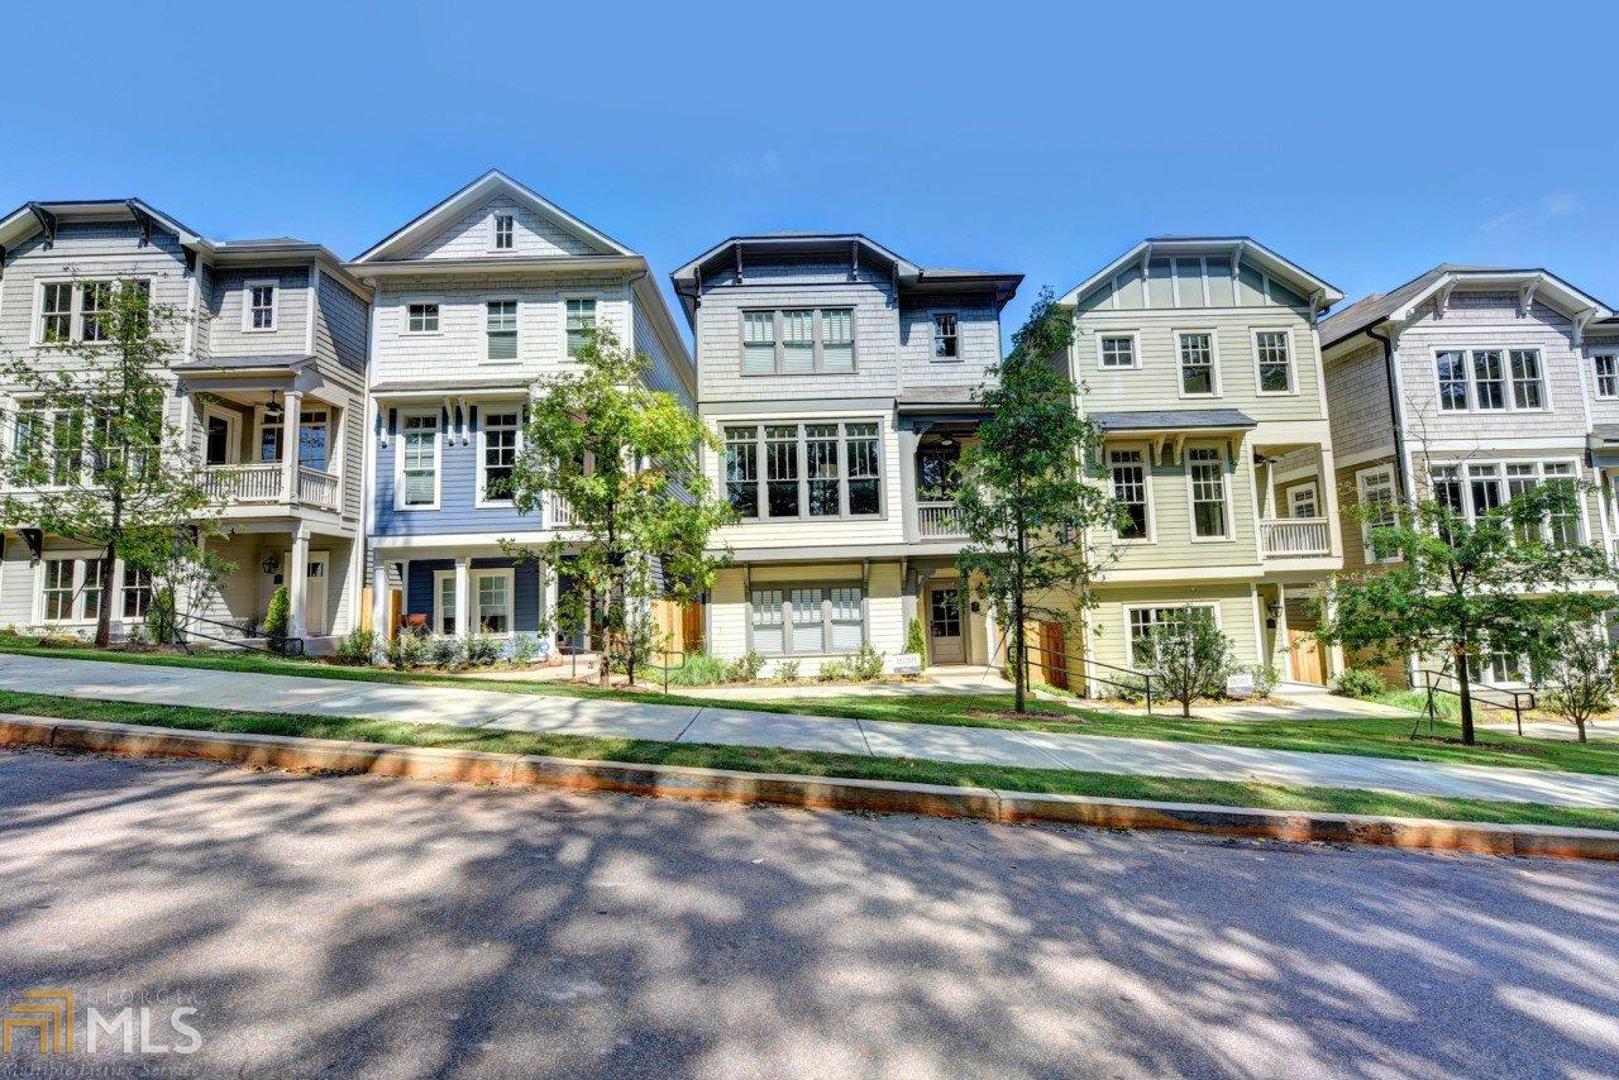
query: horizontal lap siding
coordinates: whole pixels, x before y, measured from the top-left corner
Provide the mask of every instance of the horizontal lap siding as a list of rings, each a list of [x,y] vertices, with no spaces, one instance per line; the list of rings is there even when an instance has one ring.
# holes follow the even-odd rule
[[[386,446],[377,445],[374,461],[376,466],[374,532],[388,536],[405,536],[444,533],[485,533],[496,536],[542,528],[543,515],[524,515],[511,508],[479,507],[475,505],[478,441],[476,426],[470,426],[467,441],[440,432],[440,508],[436,510],[396,510],[395,505],[395,464],[402,419],[397,420]],[[379,425],[388,424],[390,411],[386,405],[379,407]],[[445,423],[440,409],[440,424]]]
[[[1254,520],[1254,485],[1249,442],[1239,442],[1235,461],[1227,460],[1225,475],[1234,540],[1229,542],[1193,542],[1191,497],[1184,458],[1177,464],[1171,448],[1165,447],[1163,463],[1150,466],[1151,510],[1156,532],[1156,543],[1117,545],[1118,558],[1108,569],[1131,570],[1205,566],[1245,566],[1258,564],[1257,541]],[[1108,449],[1135,448],[1150,451],[1145,444],[1121,441],[1107,443]],[[1188,440],[1187,447],[1226,446],[1229,460],[1229,444],[1206,440]],[[1105,536],[1098,545],[1104,554],[1112,547]]]
[[[1387,370],[1382,344],[1373,342],[1329,363],[1325,374],[1333,448],[1340,459],[1393,445],[1393,428]]]
[[[677,363],[684,364],[686,358],[673,356],[665,346],[643,304],[636,302],[633,306],[634,347],[638,353],[646,356],[650,362],[647,374],[647,384],[653,389],[673,394],[688,410],[694,407],[690,390],[676,368]]]
[[[1099,592],[1099,604],[1087,615],[1093,632],[1089,637],[1094,658],[1100,662],[1121,667],[1129,667],[1126,613],[1128,608],[1150,606],[1174,606],[1185,603],[1212,603],[1218,606],[1220,627],[1230,641],[1234,658],[1240,665],[1260,662],[1255,639],[1255,620],[1252,590],[1247,583],[1233,585],[1185,586],[1162,588],[1107,587]],[[1115,674],[1102,669],[1097,674],[1111,676]]]
[[[209,305],[209,336],[211,355],[223,357],[249,355],[306,355],[307,349],[309,268],[276,267],[261,269],[215,269]],[[247,281],[274,281],[278,283],[276,303],[276,331],[243,331],[244,286]]]
[[[707,645],[710,654],[725,659],[734,659],[746,652],[749,616],[748,580],[755,587],[783,588],[796,584],[829,582],[860,583],[863,568],[859,563],[845,564],[806,564],[758,567],[748,573],[738,567],[719,571],[708,602],[709,638]],[[879,652],[892,657],[904,650],[901,567],[898,562],[873,562],[866,572],[866,630],[868,642]],[[820,660],[813,656],[800,657],[801,675],[811,675],[819,669]]]
[[[534,258],[607,253],[607,248],[589,243],[508,196],[501,195],[492,199],[469,212],[418,246],[410,255],[411,259],[437,260],[488,257],[529,257]],[[512,214],[514,218],[513,245],[510,250],[492,251],[491,216],[498,212]]]

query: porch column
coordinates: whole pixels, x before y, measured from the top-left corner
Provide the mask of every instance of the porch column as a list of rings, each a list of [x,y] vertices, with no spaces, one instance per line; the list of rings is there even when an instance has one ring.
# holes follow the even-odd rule
[[[282,435],[282,500],[290,506],[296,504],[298,492],[298,479],[297,474],[298,460],[299,424],[301,415],[302,391],[290,390],[284,394],[284,405]]]
[[[1280,654],[1281,662],[1270,661],[1282,672],[1283,678],[1292,681],[1296,681],[1293,667],[1287,621],[1286,587],[1284,583],[1278,582],[1276,586],[1276,601],[1278,608],[1271,652],[1273,658]]]
[[[543,561],[540,565],[541,585],[541,625],[547,627],[544,637],[549,641],[552,653],[556,652],[558,645],[558,631],[554,621],[559,599],[559,576],[549,563]]]
[[[455,597],[454,619],[457,635],[465,637],[470,633],[469,619],[470,603],[469,589],[470,579],[470,557],[463,556],[456,558],[454,571]]]
[[[391,593],[388,582],[387,564],[379,550],[373,554],[372,590],[372,629],[377,642],[385,642],[389,636],[388,620],[389,616]]]
[[[899,444],[901,468],[902,504],[904,519],[904,536],[912,543],[919,538],[919,526],[918,497],[916,481],[918,434],[909,424],[902,421],[899,433]]]
[[[1327,646],[1324,652],[1324,665],[1326,678],[1329,683],[1343,672],[1346,665],[1342,645],[1337,643]],[[1324,621],[1330,622],[1336,617],[1335,605],[1326,582],[1322,582],[1317,587],[1322,606],[1321,616]]]
[[[300,525],[293,531],[290,562],[287,582],[290,605],[288,636],[302,638],[305,634],[305,610],[309,545],[309,533],[306,526]]]
[[[1320,511],[1328,522],[1329,552],[1332,557],[1341,557],[1343,553],[1334,455],[1332,449],[1324,446],[1319,450],[1318,461],[1319,494],[1321,502]]]

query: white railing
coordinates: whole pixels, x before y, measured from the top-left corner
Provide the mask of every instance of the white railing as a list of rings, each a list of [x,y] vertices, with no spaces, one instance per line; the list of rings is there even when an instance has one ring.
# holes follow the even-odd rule
[[[339,481],[337,476],[327,472],[304,466],[298,468],[298,498],[301,503],[325,509],[337,509],[339,498]]]
[[[210,496],[215,499],[237,503],[261,503],[281,501],[283,466],[279,463],[261,464],[208,466],[204,476],[204,486]]]
[[[1324,518],[1298,518],[1294,519],[1264,519],[1260,521],[1261,552],[1267,557],[1296,557],[1329,555],[1331,550],[1329,522]]]
[[[571,527],[577,524],[576,514],[570,504],[560,496],[552,494],[549,501],[550,505],[550,523],[553,528],[562,528]]]
[[[923,538],[937,538],[963,536],[958,507],[953,501],[929,501],[918,503],[918,533]]]

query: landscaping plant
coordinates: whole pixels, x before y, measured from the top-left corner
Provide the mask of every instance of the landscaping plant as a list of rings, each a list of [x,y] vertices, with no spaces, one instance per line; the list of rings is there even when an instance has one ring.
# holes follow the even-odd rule
[[[1387,684],[1381,675],[1369,669],[1351,667],[1344,670],[1336,679],[1333,686],[1334,692],[1344,696],[1359,699],[1375,699],[1387,692]]]
[[[1601,624],[1586,623],[1561,627],[1547,638],[1537,669],[1543,674],[1539,705],[1576,726],[1579,742],[1587,742],[1587,724],[1594,718],[1611,710],[1614,704],[1616,670],[1614,646]]]
[[[1156,689],[1160,688],[1164,696],[1181,704],[1183,718],[1189,718],[1191,703],[1199,697],[1219,695],[1222,691],[1224,678],[1231,666],[1231,642],[1220,630],[1208,609],[1186,605],[1169,618],[1154,625],[1151,632],[1151,657],[1147,668]]]
[[[879,652],[868,642],[862,644],[858,651],[846,657],[852,676],[859,681],[870,681],[878,678],[883,674],[885,654]]]
[[[376,634],[370,629],[355,628],[340,641],[334,653],[334,659],[339,663],[349,665],[361,665],[371,663],[376,645]]]
[[[273,641],[285,639],[290,623],[290,595],[287,585],[281,585],[275,590],[269,603],[263,627],[265,636]]]
[[[905,646],[905,652],[917,655],[920,659],[923,667],[928,666],[927,640],[922,621],[919,617],[913,616],[908,622]]]

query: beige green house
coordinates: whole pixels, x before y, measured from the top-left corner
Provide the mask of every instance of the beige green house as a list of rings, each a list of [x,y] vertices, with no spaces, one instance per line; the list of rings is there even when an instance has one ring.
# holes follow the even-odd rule
[[[1096,592],[1098,603],[1083,615],[1083,643],[1097,681],[1140,666],[1151,627],[1188,603],[1208,609],[1230,640],[1238,663],[1273,665],[1284,679],[1324,684],[1342,664],[1339,657],[1314,642],[1312,600],[1343,559],[1331,433],[1316,321],[1343,293],[1276,252],[1246,237],[1158,237],[1144,240],[1088,276],[1058,301],[1073,312],[1075,334],[1068,360],[1080,410],[1105,433],[1099,469],[1128,518],[1125,528],[1090,538],[1109,561]]]

